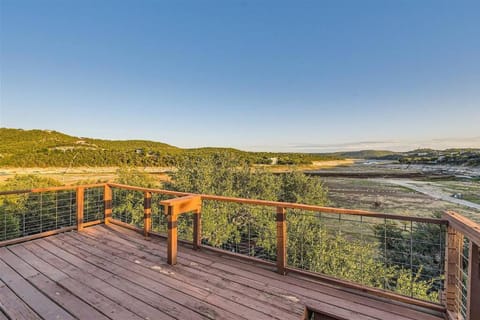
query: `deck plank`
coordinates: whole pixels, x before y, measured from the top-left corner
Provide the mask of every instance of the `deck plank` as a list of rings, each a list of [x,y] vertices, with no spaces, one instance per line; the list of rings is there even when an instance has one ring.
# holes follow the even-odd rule
[[[105,276],[105,274],[109,274],[105,270],[100,268],[81,259],[65,250],[57,250],[58,248],[53,244],[44,240],[35,242],[39,247],[52,253],[55,252],[56,256],[64,260],[70,264],[68,266],[64,266],[64,270],[69,273],[72,269],[74,270],[76,265],[83,264],[82,270],[94,276],[102,279],[115,287],[131,294],[142,301],[158,308],[176,318],[201,319],[205,318],[199,314],[187,308],[182,305],[168,299],[151,290],[149,287],[143,287],[133,282],[126,278],[122,278],[121,275]]]
[[[262,282],[269,284],[268,291],[271,292],[276,289],[270,285],[270,279],[273,279],[290,284],[290,286],[303,288],[317,292],[323,293],[346,300],[368,305],[380,310],[391,312],[400,315],[404,318],[434,320],[444,317],[436,313],[432,315],[422,311],[417,308],[384,298],[375,297],[367,294],[360,293],[352,289],[342,288],[305,277],[293,275],[287,277],[279,275],[271,268],[256,264],[249,261],[205,250],[201,252],[192,250],[184,247],[179,247],[179,256],[188,261],[197,268],[201,267],[201,261],[208,261],[201,270],[203,272],[212,272],[223,275],[223,271],[222,267],[216,267],[215,263],[220,261],[233,267],[233,274],[238,275],[238,271],[242,273],[243,277],[239,279],[240,283],[245,283],[242,281],[248,281],[259,275],[267,278],[262,278]],[[112,225],[93,231],[99,234],[108,234],[111,230],[118,239],[123,235],[130,242],[138,242],[143,251],[145,246],[149,246],[153,243],[155,251],[164,256],[164,253],[158,251],[166,250],[165,244],[157,238],[148,241],[131,230]],[[255,281],[250,281],[250,283],[258,283]]]
[[[197,287],[188,282],[183,282],[173,278],[170,273],[163,271],[161,265],[154,269],[146,268],[136,263],[108,253],[106,251],[84,243],[74,238],[74,235],[63,235],[62,240],[78,249],[87,251],[93,254],[86,259],[101,266],[108,262],[110,269],[115,270],[116,274],[126,273],[136,278],[142,276],[152,281],[161,283],[171,288],[177,288],[188,296],[180,303],[184,303],[193,297],[206,302],[212,306],[230,311],[238,316],[250,319],[273,319],[271,316],[229,300],[222,296],[216,294],[209,288],[203,288]]]
[[[25,302],[31,308],[43,318],[52,319],[74,319],[74,317],[58,305],[29,283],[2,260],[0,262],[0,279]]]
[[[432,320],[440,318],[438,317],[413,310],[392,303],[387,301],[379,301],[363,297],[357,294],[343,291],[336,289],[329,285],[313,283],[308,280],[281,276],[268,270],[252,266],[247,263],[237,261],[238,259],[231,260],[224,257],[218,259],[218,254],[211,254],[208,261],[209,255],[203,252],[201,253],[188,249],[188,254],[182,256],[180,248],[179,255],[179,263],[182,263],[183,259],[187,260],[186,268],[192,267],[200,269],[199,271],[203,273],[213,272],[238,283],[251,285],[259,289],[265,289],[264,285],[259,285],[259,283],[269,283],[268,290],[270,293],[275,292],[281,297],[285,297],[290,291],[290,297],[292,297],[290,288],[300,286],[296,294],[303,295],[307,294],[307,297],[314,297],[318,300],[322,298],[322,294],[326,293],[330,296],[336,297],[337,301],[332,301],[333,305],[338,305],[340,299],[345,305],[345,301],[349,301],[348,308],[352,307],[356,310],[368,310],[373,311],[380,317],[387,317],[391,319],[419,319]],[[122,246],[127,247],[127,243],[130,247],[137,245],[138,249],[148,253],[150,248],[154,250],[159,254],[164,254],[166,249],[161,241],[152,240],[146,241],[140,236],[136,235],[134,231],[126,230],[128,237],[126,240],[120,237],[124,229],[115,226],[93,230],[88,230],[84,233],[96,237],[99,241],[103,238],[107,241],[115,242],[118,238]],[[198,261],[197,256],[201,255],[206,265],[201,266],[193,261]],[[216,264],[215,260],[220,260],[227,265],[220,265]],[[316,301],[311,301],[307,299],[306,304],[315,305]],[[272,278],[281,287],[277,288],[272,282]],[[238,270],[236,268],[237,265],[243,267]],[[259,276],[262,278],[255,280],[251,280]],[[229,263],[234,264],[234,267],[230,267]],[[226,273],[226,268],[232,273]],[[354,301],[353,305],[349,304]]]
[[[142,274],[134,273],[128,269],[122,267],[111,263],[107,260],[98,257],[94,255],[88,255],[89,263],[94,265],[101,269],[107,267],[114,272],[121,278],[130,281],[180,303],[186,307],[201,313],[209,319],[213,314],[216,318],[223,319],[245,319],[244,317],[232,313],[226,310],[210,304],[203,300],[210,294],[205,292],[202,296],[198,296],[204,292],[200,291],[191,295],[184,292],[185,291],[191,293],[190,290],[185,290],[183,286],[188,287],[188,284],[180,284],[178,283],[174,286],[169,286],[162,281],[161,274],[156,274],[155,277],[147,277]],[[57,245],[61,245],[63,250],[67,251],[72,254],[76,254],[80,249],[68,243],[64,239],[54,238],[45,240]]]
[[[42,319],[21,299],[9,288],[8,288],[4,282],[0,280],[0,314],[6,314],[10,319],[14,319],[23,320],[21,319],[29,320]]]
[[[117,303],[140,318],[147,319],[174,319],[161,311],[126,293],[110,285],[102,279],[95,277],[91,274],[87,273],[76,267],[69,270],[68,275],[80,282],[85,283],[90,287],[106,297]],[[46,251],[34,243],[25,243],[24,247],[40,259],[50,264],[54,268],[58,270],[64,270],[68,266],[67,262]]]
[[[5,314],[3,312],[1,308],[0,309],[0,320],[9,320]]]
[[[385,319],[400,320],[406,318],[387,312],[377,310],[368,306],[358,304],[356,305],[339,298],[334,298],[318,292],[316,301],[314,300],[304,295],[305,296],[289,297],[295,299],[299,298],[300,302],[306,304],[320,306],[324,310],[328,310],[331,312],[335,312],[337,316],[341,316],[350,318],[365,319],[372,319],[375,313],[375,319]],[[89,245],[89,247],[95,246],[98,242],[91,241],[87,240],[85,236],[81,234],[72,234],[71,237],[82,238],[78,240],[78,245]],[[268,304],[264,304],[259,307],[266,309],[264,313],[272,312],[272,316],[281,320],[282,316],[273,314],[278,309]],[[172,267],[171,276],[174,277],[178,277],[177,271],[180,268]],[[121,256],[116,252],[110,252],[111,255],[117,258]],[[109,250],[103,248],[102,252],[108,252]],[[282,317],[287,319],[287,314]],[[296,315],[294,319],[298,319],[298,315]],[[346,305],[349,307],[341,309]],[[141,253],[145,255],[147,253],[143,252]],[[143,258],[141,261],[146,262]]]
[[[83,281],[79,281],[70,277],[59,269],[55,268],[47,262],[44,261],[28,250],[23,246],[17,246],[10,248],[10,250],[20,256],[44,275],[84,301],[108,317],[114,319],[133,319],[137,320],[141,318],[128,310],[121,305],[106,297],[86,284],[90,283],[87,278]]]
[[[60,286],[56,283],[40,273],[30,265],[12,252],[9,250],[5,250],[2,254],[2,259],[10,265],[14,265],[17,272],[29,282],[51,299],[75,316],[76,317],[82,319],[91,319],[106,320],[108,318],[83,301]]]
[[[166,242],[162,239],[153,237],[146,239],[137,232],[117,226],[97,226],[86,228],[81,233],[71,232],[0,248],[0,319],[54,319],[31,297],[24,297],[27,288],[34,289],[28,295],[38,295],[72,318],[87,319],[208,319],[279,319],[294,320],[302,318],[305,304],[343,319],[374,320],[386,319],[399,320],[411,320],[415,319],[436,320],[443,318],[403,304],[297,275],[282,276],[275,273],[273,267],[259,265],[250,261],[206,250],[196,251],[179,245],[178,264],[174,266],[166,265]],[[4,298],[8,295],[8,304]],[[8,312],[17,316],[12,317]]]
[[[167,272],[170,272],[171,277],[182,282],[188,282],[201,288],[208,287],[213,292],[231,300],[257,310],[262,310],[270,315],[279,319],[298,319],[298,315],[304,311],[304,308],[299,305],[286,298],[281,298],[263,291],[258,290],[232,282],[209,273],[193,272],[186,267],[178,268],[173,267],[167,264],[165,259],[134,248],[124,246],[112,240],[108,240],[108,248],[103,240],[92,238],[83,233],[74,235],[79,241],[92,246],[99,245],[102,249],[111,254],[131,261],[150,269],[160,267]]]

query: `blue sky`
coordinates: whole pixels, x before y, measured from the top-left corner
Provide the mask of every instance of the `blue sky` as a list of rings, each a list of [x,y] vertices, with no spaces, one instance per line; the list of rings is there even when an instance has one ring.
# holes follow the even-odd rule
[[[480,146],[480,1],[403,0],[323,1],[113,1],[42,1],[0,0],[0,127],[52,129],[79,136],[119,139],[139,138],[157,140],[184,147],[207,146],[227,146],[251,150],[322,151],[373,148],[407,149],[423,146]]]

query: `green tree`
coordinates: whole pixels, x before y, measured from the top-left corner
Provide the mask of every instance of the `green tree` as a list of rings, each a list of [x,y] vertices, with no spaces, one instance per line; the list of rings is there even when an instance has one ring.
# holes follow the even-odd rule
[[[113,203],[112,217],[119,220],[139,227],[143,227],[144,218],[144,193],[140,191],[127,190],[114,187],[112,191]],[[147,188],[157,188],[158,184],[151,176],[146,173],[130,167],[122,167],[117,170],[117,178],[115,182],[122,184]],[[153,208],[158,208],[158,201],[152,201]]]
[[[392,221],[382,224],[378,224],[373,227],[373,231],[378,241],[379,260],[383,260],[386,266],[403,266],[403,268],[409,270],[408,275],[402,275],[404,279],[396,278],[392,279],[393,281],[400,282],[410,279],[417,283],[419,279],[431,279],[431,285],[428,292],[433,294],[437,292],[441,289],[443,277],[444,241],[444,226],[427,223],[396,223]],[[433,216],[439,218],[439,213]]]
[[[243,160],[230,153],[221,153],[202,156],[188,156],[177,166],[177,171],[172,174],[172,182],[165,184],[166,188],[178,191],[205,194],[212,194],[224,196],[270,200],[278,200],[281,189],[280,177],[262,170],[254,170]],[[242,239],[248,238],[258,245],[249,242],[247,250],[262,244],[263,249],[271,253],[275,251],[273,245],[275,221],[271,216],[274,212],[274,208],[258,206],[251,206],[219,201],[203,201],[202,210],[202,218],[203,240],[215,246],[231,247],[240,243]]]
[[[57,192],[35,193],[27,192],[23,193],[8,195],[0,197],[0,240],[5,240],[54,229],[59,223],[62,225],[67,223],[57,216],[59,206],[69,207],[70,203],[60,203],[58,200],[59,195],[63,194],[62,190]],[[0,191],[25,190],[36,188],[59,186],[60,182],[56,180],[33,175],[17,175],[9,179],[0,187]]]
[[[408,270],[393,264],[385,263],[375,241],[364,241],[350,237],[329,226],[319,213],[296,210],[287,210],[288,244],[288,261],[289,265],[353,281],[374,287],[383,288],[427,300],[438,301],[438,294],[432,287],[432,282],[422,280],[422,270]],[[185,158],[166,187],[178,191],[290,202],[298,202],[316,205],[328,205],[327,191],[319,179],[309,177],[300,172],[294,172],[278,175],[259,170],[254,170],[235,155],[225,153],[221,154]],[[275,208],[250,205],[208,200],[203,202],[202,210],[203,238],[204,243],[241,253],[258,256],[267,259],[275,259],[276,245],[276,233]]]

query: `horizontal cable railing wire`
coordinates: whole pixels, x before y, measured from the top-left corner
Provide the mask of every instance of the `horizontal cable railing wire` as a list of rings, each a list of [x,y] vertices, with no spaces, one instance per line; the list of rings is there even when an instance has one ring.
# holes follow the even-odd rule
[[[211,200],[204,200],[202,203],[202,245],[218,248],[234,253],[256,258],[270,262],[276,262],[276,232],[275,209],[270,207]]]
[[[84,215],[83,222],[90,222],[99,220],[104,219],[105,206],[104,199],[104,187],[97,187],[85,189],[84,194]]]
[[[136,190],[130,190],[118,188],[112,188],[112,218],[127,224],[140,228],[144,228],[144,192]]]
[[[443,286],[443,278],[445,254],[445,227],[441,224],[433,224],[366,216],[316,212],[291,209],[286,214],[288,235],[287,242],[287,261],[289,266],[316,273],[324,274],[375,288],[379,288],[415,298],[438,303]]]
[[[194,213],[185,213],[187,214],[182,214],[177,218],[178,238],[180,240],[191,242],[193,241],[194,218]]]
[[[118,186],[112,186],[112,219],[128,224],[139,229],[145,229],[145,221],[149,224],[147,231],[167,236],[167,218],[165,214],[164,206],[159,203],[164,200],[175,198],[177,196],[170,194],[162,194],[161,190],[151,189],[144,189],[150,191],[144,191],[139,187],[126,189]],[[192,223],[187,221],[187,217],[181,216],[179,219],[179,239],[191,239],[191,233],[188,238],[186,233],[187,225]],[[146,193],[149,193],[151,198],[149,202],[150,215],[150,219],[145,220],[145,199]]]
[[[165,236],[167,235],[167,227],[168,223],[164,208],[164,206],[160,204],[161,201],[175,198],[177,196],[159,193],[152,193],[151,210],[151,231]],[[179,239],[183,239],[180,237],[181,233],[184,228],[179,228]]]
[[[59,190],[57,191],[31,192],[16,194],[0,195],[0,241],[9,240],[29,236],[76,225],[76,190]]]
[[[456,274],[455,282],[456,292],[455,299],[457,314],[460,319],[468,319],[467,312],[468,290],[467,286],[469,285],[467,283],[469,275],[468,273],[469,257],[469,248],[470,242],[468,238],[462,237],[463,239],[460,240],[460,260],[456,267],[455,276]]]

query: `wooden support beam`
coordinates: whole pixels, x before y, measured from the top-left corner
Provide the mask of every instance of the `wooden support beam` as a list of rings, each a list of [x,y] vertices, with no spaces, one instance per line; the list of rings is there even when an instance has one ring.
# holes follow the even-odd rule
[[[467,287],[467,298],[468,296],[467,305],[467,314],[470,320],[480,320],[480,254],[479,245],[475,244],[474,242],[470,241],[469,252],[469,258],[468,273],[469,277]]]
[[[150,192],[144,192],[144,236],[148,238],[149,233],[151,230],[151,207],[152,193]]]
[[[201,222],[201,209],[199,208],[194,212],[193,221],[193,247],[195,250],[199,250],[201,246],[202,233]]]
[[[81,186],[77,188],[76,193],[76,201],[77,221],[77,230],[80,231],[83,229],[84,209],[84,188],[85,187]]]
[[[176,265],[177,261],[177,254],[178,232],[178,228],[177,215],[174,211],[173,207],[165,206],[165,212],[167,212],[168,218],[168,228],[167,251],[167,263],[171,265]]]
[[[104,187],[104,223],[109,225],[111,217],[112,213],[112,190],[110,186],[106,184]]]
[[[277,272],[282,275],[286,275],[287,257],[287,248],[286,244],[287,238],[286,212],[285,208],[277,207],[276,215],[277,235]]]

